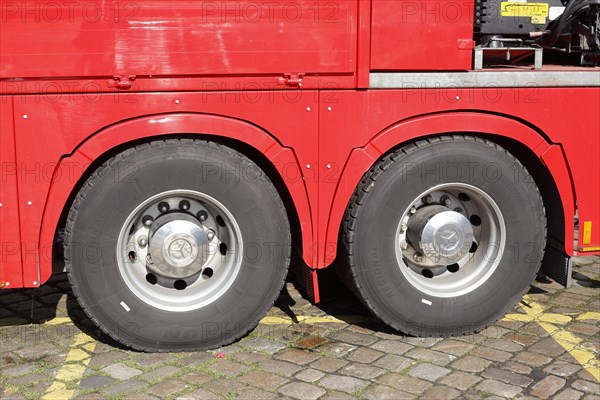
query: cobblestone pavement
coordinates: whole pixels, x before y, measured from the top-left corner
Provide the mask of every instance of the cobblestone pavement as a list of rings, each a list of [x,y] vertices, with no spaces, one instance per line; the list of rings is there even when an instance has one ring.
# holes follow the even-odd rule
[[[322,289],[323,303],[313,307],[290,282],[276,304],[256,330],[235,344],[214,351],[174,354],[145,354],[121,348],[89,324],[71,294],[63,273],[38,290],[0,290],[0,399],[24,398],[151,399],[264,399],[285,398],[308,399],[376,399],[513,398],[600,399],[598,360],[600,356],[600,257],[575,259],[574,284],[569,290],[545,279],[538,279],[522,303],[502,321],[478,334],[448,339],[408,337],[394,332],[371,317],[352,295],[330,276],[329,286]]]

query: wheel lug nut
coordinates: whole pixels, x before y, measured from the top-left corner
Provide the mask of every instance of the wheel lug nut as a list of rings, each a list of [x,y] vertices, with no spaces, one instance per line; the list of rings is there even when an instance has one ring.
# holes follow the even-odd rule
[[[403,250],[407,250],[409,246],[407,242],[406,241],[402,241],[401,245],[401,249]]]
[[[145,247],[148,243],[147,237],[145,236],[143,236],[138,239],[138,243],[141,247]]]
[[[440,199],[441,204],[446,205],[444,206],[449,206],[451,202],[450,198],[447,196],[442,196],[441,201]]]
[[[207,237],[209,241],[212,241],[214,239],[215,235],[214,231],[210,230],[207,233]]]
[[[160,202],[162,203],[159,203],[158,208],[161,213],[165,213],[169,211],[170,207],[168,203],[164,202]]]
[[[407,231],[408,227],[406,223],[403,223],[401,226],[401,231],[403,232]]]
[[[142,220],[144,226],[149,227],[152,225],[153,221],[154,221],[152,216],[146,215],[148,216],[144,216]]]
[[[179,204],[179,208],[184,211],[186,211],[190,209],[190,205],[189,201],[186,200],[182,200]]]
[[[413,257],[414,261],[418,262],[422,262],[424,261],[424,257],[420,254],[419,253],[415,253]]]
[[[200,222],[202,222],[206,221],[208,217],[208,213],[206,211],[202,210],[197,213],[197,217]]]
[[[431,204],[433,201],[433,197],[430,195],[428,195],[423,198],[423,202],[427,204]]]
[[[416,207],[412,207],[410,210],[411,215],[412,214],[415,214],[417,211]]]
[[[458,213],[462,213],[463,212],[462,208],[458,207],[453,210]]]

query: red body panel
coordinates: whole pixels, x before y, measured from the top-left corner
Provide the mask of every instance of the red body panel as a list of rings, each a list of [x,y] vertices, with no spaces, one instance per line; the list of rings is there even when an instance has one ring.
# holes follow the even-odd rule
[[[401,0],[372,0],[372,31],[371,70],[470,70],[472,63],[474,2],[463,0],[459,1],[437,0],[407,1]]]
[[[279,75],[285,72],[297,72],[327,74],[354,73],[356,64],[355,26],[358,0],[327,2],[304,0],[286,3],[269,1],[213,2],[172,0],[167,3],[151,0],[132,2],[113,1],[97,2],[62,2],[41,1],[5,2],[1,5],[3,33],[0,37],[0,78],[79,77],[97,77],[119,75],[131,75],[161,77],[213,75]]]
[[[22,287],[21,241],[19,218],[18,177],[15,156],[13,121],[13,98],[6,96],[0,96],[0,205],[0,288]]]
[[[266,156],[278,170],[291,196],[301,224],[303,256],[309,267],[324,268],[335,259],[341,218],[358,181],[380,156],[405,141],[436,134],[459,133],[509,137],[526,145],[540,158],[552,175],[561,194],[567,228],[565,234],[566,252],[573,253],[573,228],[570,223],[577,207],[581,221],[593,221],[592,245],[600,245],[599,172],[600,147],[599,88],[414,89],[368,90],[370,69],[470,69],[471,51],[454,47],[473,28],[465,18],[454,24],[435,24],[415,19],[399,25],[391,16],[403,1],[318,1],[319,16],[333,6],[337,21],[313,20],[307,14],[317,2],[298,2],[305,16],[293,24],[282,16],[277,21],[261,20],[252,26],[244,16],[223,15],[227,8],[211,11],[210,24],[202,22],[201,2],[179,1],[180,10],[160,2],[141,1],[137,16],[124,25],[104,19],[92,27],[85,24],[29,22],[20,9],[3,9],[0,42],[0,71],[3,97],[0,110],[2,182],[0,190],[0,233],[3,246],[0,267],[0,282],[11,281],[11,287],[35,287],[47,280],[52,270],[52,243],[60,216],[77,184],[93,160],[128,142],[149,137],[186,134],[225,137],[245,142]],[[277,84],[285,72],[306,72],[301,89]],[[131,90],[118,92],[111,77],[116,74],[138,75]],[[406,53],[399,57],[397,42],[412,37],[413,42],[399,46],[414,52],[426,42],[436,57]],[[5,250],[4,244],[15,242],[18,250]],[[43,53],[54,56],[55,64],[44,61]],[[47,31],[60,32],[51,41]],[[251,2],[237,2],[240,10]],[[155,42],[157,50],[147,50]]]

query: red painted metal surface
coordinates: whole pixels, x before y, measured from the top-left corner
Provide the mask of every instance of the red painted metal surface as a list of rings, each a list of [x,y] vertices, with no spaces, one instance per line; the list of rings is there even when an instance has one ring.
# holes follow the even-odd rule
[[[355,25],[358,0],[328,1],[301,0],[292,2],[257,1],[215,2],[180,0],[165,2],[149,0],[140,0],[133,2],[113,1],[93,2],[64,2],[40,1],[2,2],[2,34],[0,38],[0,77],[36,78],[41,77],[97,77],[119,75],[129,75],[163,77],[213,75],[278,75],[285,72],[303,72],[309,74],[353,74],[356,63]]]
[[[469,70],[472,66],[474,1],[423,0],[419,1],[372,0],[372,13],[371,70]]]
[[[19,287],[23,286],[21,255],[21,238],[19,226],[19,201],[17,184],[19,179],[15,157],[13,122],[13,98],[6,96],[0,96],[0,205],[0,288],[8,288]]]
[[[560,191],[567,223],[566,250],[572,253],[573,229],[569,223],[577,207],[581,221],[593,221],[592,244],[600,242],[599,186],[600,174],[600,122],[596,116],[600,105],[600,91],[596,88],[528,88],[368,90],[370,70],[383,62],[400,71],[415,62],[422,69],[469,69],[471,52],[439,43],[450,37],[450,43],[464,35],[464,20],[452,26],[438,25],[446,34],[433,40],[434,31],[411,32],[415,47],[419,40],[438,52],[435,57],[397,56],[398,47],[380,43],[382,32],[391,32],[387,43],[404,36],[407,26],[419,26],[417,19],[404,26],[381,13],[402,2],[378,0],[368,1],[294,2],[307,12],[318,3],[319,14],[333,4],[339,19],[335,24],[305,16],[294,25],[282,17],[276,22],[258,21],[255,32],[247,20],[223,22],[228,16],[210,16],[211,25],[197,20],[203,18],[197,2],[177,2],[181,10],[157,2],[143,1],[135,24],[101,20],[95,32],[88,24],[32,22],[13,9],[1,9],[0,59],[1,91],[7,96],[0,96],[0,156],[3,169],[0,193],[0,242],[16,243],[20,251],[1,250],[0,281],[11,281],[11,287],[36,287],[52,273],[52,242],[61,212],[68,206],[68,198],[93,160],[132,140],[169,135],[206,135],[242,141],[264,154],[282,176],[301,222],[303,260],[312,268],[325,268],[335,259],[340,221],[356,184],[378,157],[401,143],[420,137],[443,133],[467,133],[514,138],[529,147],[550,170]],[[301,88],[277,84],[284,74],[305,72]],[[114,75],[137,75],[130,90],[115,87]],[[41,53],[51,54],[56,62],[48,63]],[[47,33],[50,28],[57,33],[52,44]],[[6,173],[4,168],[14,168],[15,174]],[[198,29],[201,47],[193,33]]]

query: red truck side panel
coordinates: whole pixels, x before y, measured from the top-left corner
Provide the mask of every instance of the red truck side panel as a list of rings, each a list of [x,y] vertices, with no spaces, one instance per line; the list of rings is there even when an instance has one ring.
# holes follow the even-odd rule
[[[512,89],[458,89],[454,88],[419,90],[382,90],[359,93],[349,92],[323,93],[322,97],[332,108],[332,112],[322,114],[321,122],[320,149],[321,163],[341,166],[343,170],[329,172],[320,189],[320,215],[329,215],[329,221],[319,220],[319,236],[323,249],[327,249],[318,267],[328,266],[336,256],[337,238],[342,217],[350,197],[363,174],[382,155],[400,143],[433,134],[464,133],[505,136],[522,142],[542,158],[553,175],[563,200],[566,227],[565,250],[572,255],[574,205],[577,201],[580,221],[592,221],[592,243],[600,243],[600,210],[597,205],[600,198],[600,188],[591,182],[600,181],[600,173],[597,162],[600,156],[600,128],[596,110],[600,108],[600,96],[597,88],[544,88],[528,87]],[[542,157],[552,142],[564,149],[565,159],[560,158],[555,155]],[[349,159],[347,153],[357,148]]]
[[[163,2],[149,0],[131,2],[115,1],[101,2],[69,2],[33,1],[1,3],[2,33],[0,37],[0,78],[77,77],[111,77],[115,75],[136,75],[140,77],[175,77],[239,75],[280,75],[287,72],[314,74],[354,74],[356,67],[356,38],[357,0],[327,1],[302,0],[293,2],[256,1],[212,2],[182,0]]]
[[[0,96],[0,205],[0,287],[13,287],[17,288],[22,286],[21,245],[19,223],[19,201],[17,183],[18,185],[18,174],[16,169],[13,122],[13,98],[6,96]]]
[[[468,70],[472,68],[473,30],[474,1],[429,0],[417,1],[393,0],[372,0],[372,13],[371,70]]]

